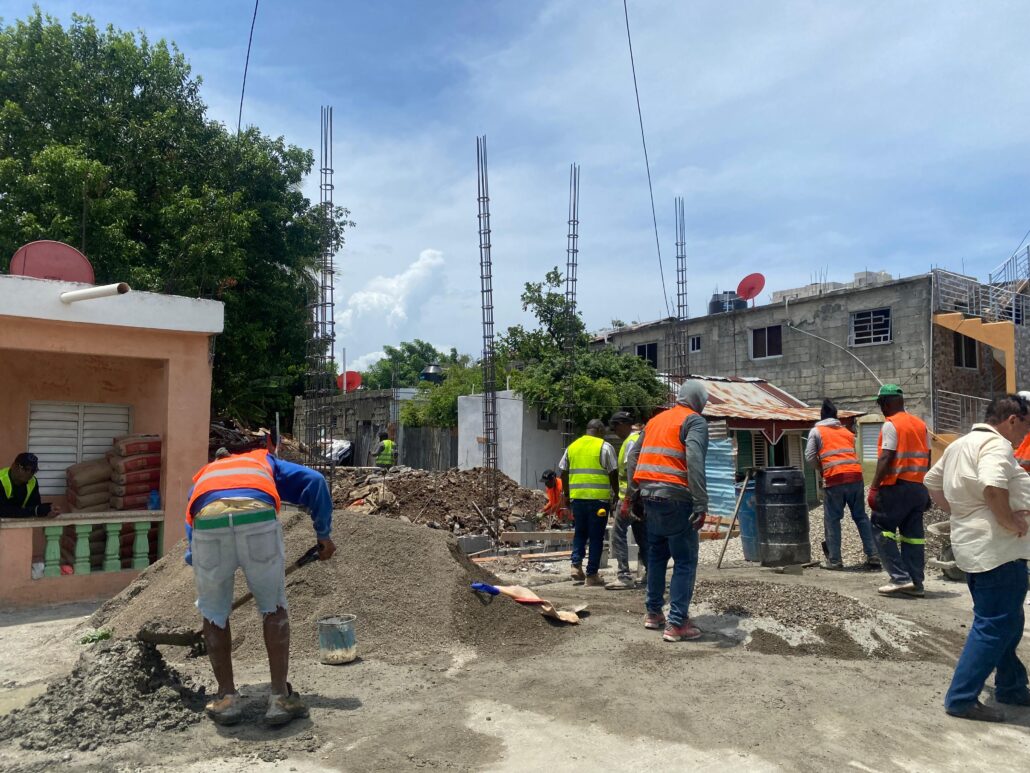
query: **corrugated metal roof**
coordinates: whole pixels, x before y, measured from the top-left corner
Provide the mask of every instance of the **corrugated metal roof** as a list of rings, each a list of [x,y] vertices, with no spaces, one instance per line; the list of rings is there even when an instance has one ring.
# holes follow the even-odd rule
[[[707,418],[732,418],[770,421],[819,422],[821,413],[820,408],[807,406],[804,402],[764,380],[755,378],[732,378],[701,376],[691,376],[693,380],[703,381],[710,397],[702,414]],[[864,415],[860,412],[839,410],[838,415],[841,419]]]

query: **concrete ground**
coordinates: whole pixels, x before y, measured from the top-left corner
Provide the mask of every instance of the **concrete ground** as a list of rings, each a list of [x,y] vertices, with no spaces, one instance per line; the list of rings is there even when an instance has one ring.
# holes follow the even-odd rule
[[[308,700],[312,717],[273,732],[251,724],[221,729],[205,721],[181,736],[155,735],[145,744],[125,744],[87,753],[29,753],[12,744],[0,747],[0,770],[44,770],[61,761],[68,770],[141,771],[284,771],[441,769],[494,771],[559,770],[690,770],[1023,771],[1030,756],[1030,709],[1009,709],[1010,721],[998,726],[947,718],[940,704],[972,613],[964,585],[930,579],[926,600],[883,599],[874,593],[882,574],[810,570],[798,578],[749,567],[721,571],[702,566],[701,577],[750,579],[824,587],[906,620],[925,633],[918,660],[839,659],[822,655],[768,654],[749,648],[725,621],[701,614],[698,623],[710,632],[700,642],[669,644],[642,627],[643,592],[584,588],[554,576],[536,592],[564,605],[588,601],[591,614],[578,626],[565,629],[562,643],[545,655],[519,659],[484,659],[471,649],[413,655],[403,665],[367,660],[336,667],[295,660],[290,680]],[[61,679],[80,648],[70,633],[89,610],[80,606],[54,610],[50,615],[4,614],[0,620],[0,712],[28,700],[47,679]],[[237,670],[244,693],[259,701],[268,684],[261,664]],[[210,681],[206,661],[174,662],[182,672]]]

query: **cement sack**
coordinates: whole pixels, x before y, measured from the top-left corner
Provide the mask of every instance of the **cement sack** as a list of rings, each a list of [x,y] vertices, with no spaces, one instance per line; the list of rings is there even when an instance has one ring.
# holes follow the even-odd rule
[[[70,505],[78,511],[82,508],[100,504],[106,504],[109,500],[110,496],[109,492],[104,491],[88,494],[78,494],[70,489],[67,494],[67,498]]]
[[[72,465],[66,469],[66,479],[69,487],[77,489],[87,485],[109,480],[112,472],[111,468],[106,460],[95,460]]]
[[[123,484],[109,483],[109,495],[123,497],[129,495],[148,494],[151,490],[159,488],[159,481],[147,482]]]
[[[71,512],[83,513],[108,511],[110,508],[109,502],[105,501],[103,503],[85,507],[73,507]]]
[[[140,470],[159,469],[161,465],[161,454],[138,454],[133,456],[123,457],[116,456],[112,461],[111,468],[117,473],[126,473]]]
[[[110,507],[115,510],[142,510],[147,509],[149,494],[137,494],[139,495],[121,496],[111,496],[109,500]]]
[[[114,437],[113,449],[118,456],[125,457],[146,453],[160,453],[162,444],[161,436],[153,434],[137,434]]]
[[[84,486],[71,486],[67,489],[69,493],[74,493],[76,497],[97,493],[103,491],[107,491],[110,484],[109,481],[100,481],[102,482],[88,484]]]
[[[155,487],[160,481],[161,469],[149,469],[147,470],[140,470],[124,473],[113,471],[110,477],[110,482],[114,484],[121,485],[136,484],[140,483],[155,484],[150,487]]]

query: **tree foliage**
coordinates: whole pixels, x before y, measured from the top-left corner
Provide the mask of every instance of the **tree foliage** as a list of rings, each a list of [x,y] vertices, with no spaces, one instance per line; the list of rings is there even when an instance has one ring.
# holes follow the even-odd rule
[[[447,366],[468,360],[467,356],[459,355],[453,347],[447,355],[438,350],[431,344],[419,339],[409,342],[402,342],[396,347],[387,345],[382,348],[386,356],[379,360],[361,375],[363,386],[370,389],[381,389],[411,387],[420,386],[419,376],[427,365],[435,363],[446,369]]]
[[[287,411],[302,386],[312,272],[324,245],[342,243],[343,229],[351,225],[343,207],[326,214],[300,193],[300,185],[313,166],[312,153],[249,127],[238,135],[207,117],[197,78],[175,45],[109,27],[102,31],[87,17],[75,16],[67,27],[37,10],[28,18],[0,29],[0,255],[11,256],[20,245],[38,239],[63,240],[79,248],[91,259],[99,282],[127,281],[137,289],[220,300],[225,303],[225,331],[216,341],[213,410],[261,422],[274,410]]]
[[[410,426],[458,427],[458,397],[483,391],[482,368],[477,364],[471,364],[468,357],[464,356],[463,361],[450,364],[445,368],[446,378],[441,384],[431,384],[424,381],[419,387],[419,393],[414,399],[404,402],[401,409],[401,419],[404,424]]]

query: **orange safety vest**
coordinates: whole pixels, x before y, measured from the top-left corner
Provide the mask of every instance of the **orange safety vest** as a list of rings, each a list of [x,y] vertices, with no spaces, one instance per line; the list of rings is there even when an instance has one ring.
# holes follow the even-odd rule
[[[679,436],[684,421],[697,412],[685,406],[678,404],[654,417],[645,426],[642,446],[639,453],[633,479],[638,484],[645,481],[667,483],[688,487],[688,469],[684,444]]]
[[[557,514],[561,505],[563,488],[562,480],[556,477],[554,486],[549,488],[545,486],[545,493],[547,497],[547,505],[543,511],[548,514]]]
[[[193,524],[192,506],[199,497],[210,492],[232,489],[253,489],[267,494],[273,498],[276,512],[280,511],[281,501],[275,484],[273,471],[266,450],[259,450],[215,460],[200,469],[193,478],[194,486],[186,510],[186,523]]]
[[[898,438],[898,446],[886,476],[881,480],[881,485],[893,485],[899,480],[922,483],[929,469],[930,453],[926,438],[927,430],[925,423],[921,419],[906,412],[902,411],[884,419],[895,426]],[[882,429],[876,452],[878,459],[882,450]]]
[[[853,473],[861,474],[863,470],[854,448],[855,442],[855,435],[844,427],[826,426],[818,426],[814,428],[818,433],[822,442],[822,448],[819,456],[824,480],[828,480],[835,476]]]
[[[1028,434],[1015,451],[1015,457],[1017,462],[1022,468],[1028,472],[1030,472],[1030,434]]]

